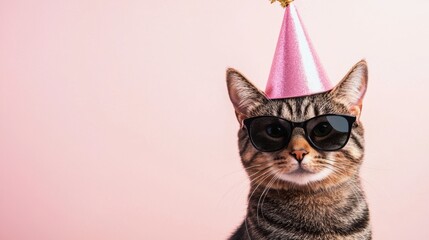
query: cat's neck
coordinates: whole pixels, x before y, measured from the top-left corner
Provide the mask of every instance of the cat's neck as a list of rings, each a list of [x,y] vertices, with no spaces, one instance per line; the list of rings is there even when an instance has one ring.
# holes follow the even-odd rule
[[[274,204],[278,204],[287,205],[287,204],[300,205],[306,208],[306,211],[313,209],[318,210],[322,208],[334,208],[339,205],[346,205],[351,201],[365,201],[359,177],[357,176],[341,184],[325,189],[321,188],[314,190],[310,188],[267,189],[263,187],[252,186],[248,197],[249,207],[255,205],[260,208],[262,203],[268,201]]]

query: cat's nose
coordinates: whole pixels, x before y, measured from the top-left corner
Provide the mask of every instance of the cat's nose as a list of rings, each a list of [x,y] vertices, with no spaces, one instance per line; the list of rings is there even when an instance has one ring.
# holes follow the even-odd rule
[[[298,149],[300,150],[294,150],[289,153],[300,163],[301,163],[301,162],[305,156],[306,155],[309,153],[307,151],[303,149]]]

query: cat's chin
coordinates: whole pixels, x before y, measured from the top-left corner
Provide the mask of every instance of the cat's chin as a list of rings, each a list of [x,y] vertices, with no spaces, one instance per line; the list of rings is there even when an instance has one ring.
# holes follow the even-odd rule
[[[278,174],[278,177],[282,180],[299,185],[306,185],[312,182],[316,182],[321,181],[328,177],[332,172],[332,170],[328,168],[323,169],[319,172],[315,173],[307,171],[301,168],[300,168],[292,172],[288,173],[286,173]]]

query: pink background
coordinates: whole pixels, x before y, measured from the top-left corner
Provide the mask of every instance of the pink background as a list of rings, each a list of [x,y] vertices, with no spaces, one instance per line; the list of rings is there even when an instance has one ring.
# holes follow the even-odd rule
[[[42,1],[0,1],[0,239],[10,240],[179,239],[225,239],[241,221],[244,215],[248,182],[240,165],[236,143],[237,124],[226,90],[224,72],[227,66],[235,66],[264,90],[284,10],[263,0],[171,1],[103,1],[89,0],[67,1],[50,0]],[[367,152],[362,174],[370,205],[375,239],[429,239],[428,219],[429,213],[428,135],[429,131],[428,91],[429,51],[429,2],[425,0],[389,1],[300,0],[296,3],[326,70],[333,81],[338,81],[356,61],[366,57],[370,68],[370,84],[364,104],[363,120],[367,130]]]

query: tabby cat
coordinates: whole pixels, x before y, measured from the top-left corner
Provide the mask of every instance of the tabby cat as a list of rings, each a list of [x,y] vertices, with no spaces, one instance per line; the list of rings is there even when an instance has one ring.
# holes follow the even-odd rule
[[[281,99],[269,99],[242,75],[234,69],[227,69],[227,83],[229,95],[235,109],[236,115],[241,127],[238,133],[238,143],[241,160],[250,180],[250,190],[246,217],[241,225],[230,238],[230,240],[250,240],[277,239],[298,240],[371,239],[371,229],[369,221],[369,211],[359,177],[359,171],[364,155],[364,129],[359,119],[362,107],[362,102],[367,86],[367,63],[363,60],[354,66],[341,82],[334,88],[327,92],[301,97]],[[349,122],[349,134],[337,132],[330,140],[323,140],[324,136],[332,134],[332,127],[328,124],[331,116],[341,118],[339,125],[346,129]]]

